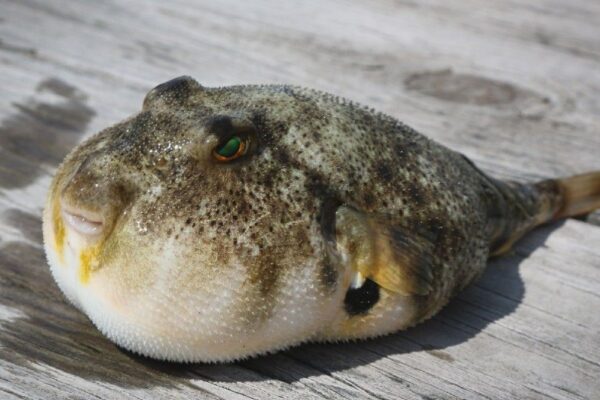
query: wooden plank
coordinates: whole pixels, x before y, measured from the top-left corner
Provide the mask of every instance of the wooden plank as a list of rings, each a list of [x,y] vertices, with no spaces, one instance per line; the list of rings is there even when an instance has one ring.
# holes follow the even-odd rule
[[[600,315],[600,248],[599,215],[542,228],[528,236],[509,256],[493,261],[481,281],[466,290],[437,317],[411,330],[376,340],[342,344],[310,344],[269,356],[226,365],[179,365],[149,361],[119,350],[96,331],[87,319],[66,302],[50,277],[41,246],[40,213],[50,176],[63,156],[77,141],[139,110],[143,96],[154,84],[188,73],[207,86],[275,82],[309,86],[346,96],[396,116],[429,136],[466,154],[494,176],[519,180],[536,179],[599,169],[600,127],[600,41],[600,5],[594,2],[553,0],[490,2],[474,0],[450,3],[440,0],[363,2],[356,0],[291,3],[266,0],[251,2],[200,2],[181,0],[161,4],[136,1],[77,2],[30,0],[15,2],[0,0],[0,323],[0,398],[334,398],[529,398],[594,399],[600,391]]]

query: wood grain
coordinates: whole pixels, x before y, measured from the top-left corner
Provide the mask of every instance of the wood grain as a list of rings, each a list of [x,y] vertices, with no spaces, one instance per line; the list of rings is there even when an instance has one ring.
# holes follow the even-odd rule
[[[208,87],[242,83],[288,83],[318,88],[351,98],[391,114],[429,136],[469,156],[486,171],[498,177],[524,181],[600,169],[600,3],[581,0],[487,1],[327,1],[283,2],[267,0],[249,2],[176,0],[171,2],[114,1],[90,2],[27,0],[0,2],[0,399],[105,398],[250,398],[507,399],[516,398],[597,399],[600,392],[600,243],[599,214],[544,227],[527,236],[510,255],[491,262],[486,274],[437,316],[414,329],[375,340],[342,344],[312,344],[238,363],[219,365],[184,365],[155,362],[123,352],[104,338],[83,315],[68,304],[51,279],[41,247],[40,214],[49,180],[59,161],[79,140],[139,110],[144,94],[157,83],[187,73]]]

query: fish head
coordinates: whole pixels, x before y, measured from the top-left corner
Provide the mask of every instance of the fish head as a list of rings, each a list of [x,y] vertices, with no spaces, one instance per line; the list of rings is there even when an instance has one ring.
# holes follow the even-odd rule
[[[323,157],[322,143],[315,139],[333,116],[318,100],[281,86],[243,86],[208,90],[189,77],[181,77],[157,86],[146,95],[141,113],[100,132],[74,149],[60,166],[52,182],[44,214],[44,243],[52,273],[63,292],[106,336],[124,348],[155,358],[182,361],[215,361],[235,359],[292,345],[316,337],[341,313],[351,274],[336,261],[334,230],[336,191],[327,186],[322,167],[333,168],[344,161],[342,156]],[[309,149],[302,141],[307,139],[314,145]]]

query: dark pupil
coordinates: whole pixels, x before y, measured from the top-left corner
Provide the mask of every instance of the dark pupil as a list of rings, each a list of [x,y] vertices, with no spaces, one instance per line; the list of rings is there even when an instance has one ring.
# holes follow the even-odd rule
[[[227,157],[231,157],[236,154],[239,149],[241,144],[241,139],[237,136],[233,136],[235,137],[230,138],[222,147],[217,150],[217,152],[220,156]]]

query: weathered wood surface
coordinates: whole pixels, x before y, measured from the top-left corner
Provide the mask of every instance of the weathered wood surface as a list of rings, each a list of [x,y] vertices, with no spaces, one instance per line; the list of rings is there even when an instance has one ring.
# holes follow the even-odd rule
[[[484,278],[464,292],[438,316],[416,328],[376,340],[336,345],[305,345],[277,354],[228,365],[176,365],[143,360],[119,349],[103,338],[86,318],[67,303],[51,279],[41,248],[40,213],[50,176],[63,155],[82,138],[139,110],[144,93],[156,84],[182,74],[191,74],[206,86],[239,83],[285,82],[319,88],[352,98],[393,115],[439,141],[468,155],[485,170],[499,177],[523,180],[577,173],[600,168],[600,3],[586,0],[503,1],[316,1],[198,2],[190,0],[149,3],[133,1],[78,2],[34,0],[0,1],[0,398],[334,398],[436,399],[441,398],[517,398],[600,399],[600,231],[597,214],[586,221],[571,220],[539,229],[522,241],[511,255],[492,262]]]

